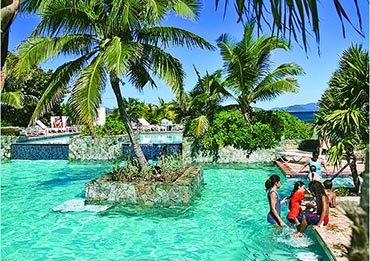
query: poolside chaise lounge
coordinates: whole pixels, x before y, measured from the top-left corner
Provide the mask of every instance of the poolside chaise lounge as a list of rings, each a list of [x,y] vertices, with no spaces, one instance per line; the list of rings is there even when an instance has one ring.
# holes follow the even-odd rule
[[[303,160],[305,161],[313,156],[311,155],[313,154],[304,153],[291,150],[293,151],[286,150],[288,151],[277,151],[279,150],[275,151],[275,156],[277,160],[280,160],[284,162],[291,162],[289,161],[298,162]]]
[[[57,132],[64,131],[66,130],[62,128],[50,128],[45,125],[41,120],[37,119],[36,121],[35,119],[35,123],[44,130],[46,131],[46,134],[53,132]]]

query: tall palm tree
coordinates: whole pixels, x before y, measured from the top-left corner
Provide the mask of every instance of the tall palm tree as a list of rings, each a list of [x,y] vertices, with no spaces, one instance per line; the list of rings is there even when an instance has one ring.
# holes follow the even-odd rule
[[[364,50],[361,45],[353,45],[343,52],[340,59],[338,71],[334,72],[329,83],[329,88],[320,99],[319,104],[321,111],[317,117],[315,125],[320,135],[325,135],[331,139],[332,147],[329,151],[329,160],[339,162],[344,154],[350,166],[356,191],[360,186],[356,166],[356,160],[355,149],[364,150],[366,155],[365,160],[365,171],[363,174],[363,180],[360,204],[360,209],[353,206],[346,209],[347,214],[354,223],[352,231],[351,246],[348,250],[349,252],[349,260],[369,260],[368,246],[369,242],[369,150],[369,52]]]
[[[69,84],[73,85],[70,100],[71,107],[80,123],[85,124],[93,131],[93,123],[97,116],[97,110],[101,101],[101,95],[108,79],[116,97],[119,110],[141,168],[146,166],[147,162],[131,128],[120,86],[124,78],[137,88],[141,89],[148,83],[156,87],[153,74],[164,80],[177,95],[182,95],[184,73],[180,62],[174,57],[163,49],[169,45],[206,48],[212,50],[213,46],[202,38],[190,32],[175,27],[164,27],[159,25],[170,11],[186,17],[197,18],[199,7],[199,1],[159,0],[152,1],[138,0],[123,1],[119,0],[103,0],[87,1],[79,0],[45,1],[40,11],[41,22],[35,29],[32,36],[20,46],[18,50],[21,58],[17,68],[21,71],[27,70],[30,64],[37,64],[57,55],[74,55],[73,60],[62,65],[56,69],[49,86],[30,120],[34,120],[46,110],[47,106],[54,101],[55,95]]]
[[[235,99],[247,123],[251,126],[251,116],[253,111],[252,104],[258,101],[268,101],[280,95],[285,92],[298,92],[298,85],[295,77],[304,73],[303,69],[299,66],[293,63],[283,64],[272,70],[270,56],[272,52],[277,49],[289,50],[289,45],[284,39],[272,36],[268,37],[264,36],[254,39],[253,35],[255,24],[252,22],[246,24],[242,41],[238,42],[233,41],[228,34],[221,35],[217,41],[217,44],[220,49],[224,62],[224,69],[228,86],[229,95]]]

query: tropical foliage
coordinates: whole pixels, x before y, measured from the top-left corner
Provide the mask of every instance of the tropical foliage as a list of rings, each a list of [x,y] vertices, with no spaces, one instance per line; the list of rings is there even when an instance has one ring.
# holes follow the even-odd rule
[[[274,134],[274,138],[278,141],[284,138],[290,140],[306,140],[310,139],[313,135],[312,126],[302,121],[288,112],[281,110],[276,111],[261,111],[255,112],[253,118],[253,122],[261,122],[270,126]]]
[[[27,126],[38,101],[40,99],[47,87],[52,74],[50,70],[47,72],[43,71],[40,67],[34,66],[26,73],[23,74],[18,77],[13,69],[18,57],[11,53],[8,54],[7,61],[7,73],[4,87],[4,91],[1,95],[1,126],[16,126],[25,127]],[[53,110],[49,114],[45,115],[47,117],[60,112],[60,106],[56,105]]]
[[[202,140],[194,150],[196,153],[198,148],[202,148],[211,152],[216,160],[218,156],[218,148],[225,146],[233,146],[234,148],[243,149],[250,153],[259,148],[270,148],[276,145],[273,132],[269,125],[259,122],[253,123],[253,129],[249,128],[242,115],[239,110],[235,109],[229,111],[222,111],[216,114]]]
[[[68,85],[72,85],[72,93],[69,101],[78,123],[88,125],[94,136],[93,122],[97,117],[97,110],[101,102],[101,95],[105,88],[108,80],[115,94],[120,114],[141,167],[145,167],[147,163],[132,131],[126,109],[126,105],[121,92],[123,80],[127,81],[133,86],[141,90],[147,84],[156,87],[154,76],[158,76],[166,82],[177,96],[182,96],[183,82],[185,74],[180,61],[163,49],[171,45],[212,49],[212,45],[202,38],[190,32],[178,28],[159,26],[168,13],[171,12],[194,19],[199,15],[199,2],[195,1],[163,0],[151,1],[137,0],[123,1],[117,0],[77,1],[73,0],[59,1],[42,1],[43,5],[37,10],[32,4],[32,0],[25,0],[24,6],[40,13],[41,21],[33,32],[33,36],[23,43],[18,50],[21,57],[18,69],[25,72],[32,64],[37,64],[57,55],[73,55],[73,60],[62,65],[56,70],[49,86],[39,103],[31,119],[34,120],[46,110],[46,106],[53,102],[59,93],[63,92]]]
[[[216,113],[222,109],[221,103],[225,100],[225,96],[227,93],[224,88],[225,82],[222,81],[222,71],[218,70],[212,74],[206,72],[205,76],[201,77],[199,72],[194,68],[198,76],[198,80],[194,88],[186,95],[186,105],[183,109],[179,108],[181,112],[181,117],[185,123],[185,127],[184,131],[185,135],[191,135],[198,138],[202,137],[206,132]]]
[[[329,160],[337,162],[344,156],[350,166],[356,191],[357,193],[360,185],[356,165],[356,150],[364,150],[365,154],[365,171],[363,174],[363,181],[361,194],[360,207],[351,206],[346,209],[347,214],[353,222],[351,244],[348,250],[350,260],[369,260],[369,255],[368,251],[369,237],[369,144],[369,53],[359,45],[353,45],[343,52],[340,59],[338,71],[334,72],[329,83],[329,88],[321,98],[319,105],[322,111],[318,116],[316,126],[319,132],[322,136],[330,138],[333,147],[329,150]]]
[[[320,39],[320,18],[318,9],[318,5],[320,1],[316,0],[282,1],[238,0],[231,1],[225,0],[224,3],[224,7],[225,13],[228,6],[229,2],[234,2],[234,6],[239,17],[238,21],[256,19],[259,31],[261,31],[265,24],[269,28],[271,28],[272,34],[281,35],[285,38],[293,39],[298,42],[302,42],[305,50],[307,51],[308,47],[307,35],[312,31],[315,35],[316,41],[319,45]],[[333,0],[332,2],[335,9],[342,24],[343,37],[345,37],[345,30],[344,21],[347,21],[360,35],[364,35],[362,32],[362,24],[361,11],[359,7],[358,0],[353,0],[353,4],[356,9],[358,18],[358,28],[353,25],[353,21],[343,7],[342,3],[349,0]],[[218,0],[215,0],[216,8],[217,9],[222,1]]]
[[[334,72],[329,83],[329,88],[320,99],[319,106],[322,112],[317,115],[317,119],[316,126],[320,136],[330,138],[332,145],[329,155],[329,160],[338,163],[342,158],[344,154],[349,164],[350,164],[357,192],[358,191],[359,183],[356,166],[356,158],[355,151],[368,149],[369,137],[369,60],[368,51],[364,51],[361,46],[353,45],[342,53],[338,70]]]
[[[243,38],[240,42],[236,42],[227,34],[221,35],[217,41],[217,44],[220,49],[224,64],[225,80],[227,83],[229,95],[235,99],[248,125],[251,126],[251,119],[253,111],[252,104],[258,101],[268,101],[280,95],[285,92],[298,92],[298,86],[296,76],[303,74],[303,69],[294,63],[282,64],[275,69],[271,69],[271,61],[270,57],[272,52],[278,49],[289,50],[289,45],[284,39],[273,36],[268,37],[264,36],[254,39],[254,23],[247,23],[245,27]]]

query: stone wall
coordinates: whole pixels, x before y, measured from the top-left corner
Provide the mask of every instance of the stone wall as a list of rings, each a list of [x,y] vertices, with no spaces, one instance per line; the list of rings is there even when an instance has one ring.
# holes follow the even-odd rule
[[[85,192],[86,204],[117,204],[121,203],[128,204],[140,204],[162,206],[184,205],[191,203],[199,191],[200,188],[203,183],[203,167],[199,166],[191,166],[174,183],[154,182],[121,182],[111,181],[110,174],[97,178],[85,184]]]
[[[123,159],[122,143],[128,143],[129,139],[127,135],[118,135],[116,136],[103,136],[99,137],[83,136],[70,137],[69,152],[69,161],[87,161],[91,160],[102,161],[107,161],[117,159]]]
[[[0,152],[1,158],[1,162],[6,161],[11,159],[12,153],[11,148],[11,144],[16,142],[19,137],[17,136],[0,135],[2,136],[0,137],[1,143]]]

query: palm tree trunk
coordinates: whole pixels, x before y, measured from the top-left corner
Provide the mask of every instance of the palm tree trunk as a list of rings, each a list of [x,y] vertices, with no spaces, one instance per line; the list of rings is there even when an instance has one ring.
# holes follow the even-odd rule
[[[5,64],[8,51],[9,29],[17,14],[19,10],[20,4],[20,0],[2,0],[1,3],[1,11],[0,15],[1,25],[1,62],[0,85],[0,94],[2,91],[4,86],[6,73],[5,70]]]
[[[119,81],[118,77],[110,75],[110,79],[111,85],[116,97],[119,110],[121,115],[121,119],[124,124],[130,140],[133,147],[134,152],[139,162],[140,167],[141,169],[145,168],[148,164],[148,163],[143,153],[139,144],[136,136],[133,131],[131,127],[129,118],[126,111],[126,106],[121,94],[119,85]]]
[[[356,163],[356,158],[354,155],[354,153],[349,151],[349,152],[346,153],[346,159],[349,164],[351,170],[353,181],[355,187],[355,191],[353,191],[357,194],[359,193],[360,181],[358,175]]]

